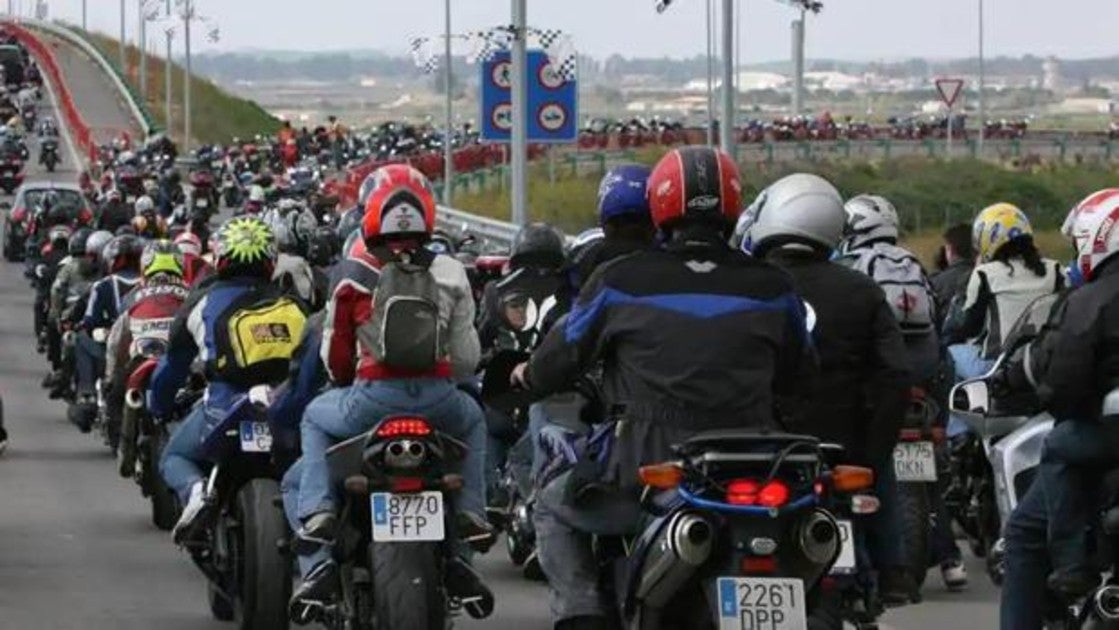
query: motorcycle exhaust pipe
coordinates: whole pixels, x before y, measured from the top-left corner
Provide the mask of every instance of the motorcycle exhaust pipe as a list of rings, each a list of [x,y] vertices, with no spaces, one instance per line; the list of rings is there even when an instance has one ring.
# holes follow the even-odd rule
[[[1106,585],[1096,591],[1089,602],[1090,614],[1089,618],[1083,627],[1086,630],[1094,629],[1113,628],[1119,621],[1119,585]]]
[[[647,606],[660,608],[666,605],[692,575],[711,555],[715,533],[714,526],[696,513],[680,512],[673,516],[649,549],[636,593],[637,599]]]
[[[145,402],[143,394],[140,389],[128,389],[125,394],[125,403],[130,409],[137,410],[143,408]]]
[[[822,510],[816,510],[804,518],[800,524],[798,537],[802,551],[807,559],[817,565],[823,565],[832,561],[838,553],[840,541],[838,527],[834,519],[826,512]]]

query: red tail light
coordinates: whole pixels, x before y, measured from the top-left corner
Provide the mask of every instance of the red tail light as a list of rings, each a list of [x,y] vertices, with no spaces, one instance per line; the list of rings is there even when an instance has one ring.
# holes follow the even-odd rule
[[[731,481],[727,486],[725,502],[732,505],[758,506],[770,508],[775,508],[783,506],[788,502],[790,495],[790,489],[785,483],[779,480],[773,480],[763,485],[758,481],[750,479],[738,479]]]
[[[393,492],[420,492],[423,488],[423,479],[419,478],[405,477],[395,477],[390,479],[390,490]]]
[[[757,502],[760,485],[757,481],[749,479],[739,479],[731,481],[727,486],[726,497],[726,503],[734,505],[755,505]]]
[[[423,436],[430,435],[432,431],[430,425],[424,420],[419,418],[405,417],[387,419],[376,429],[376,436],[380,438],[390,438],[406,436]]]
[[[922,431],[919,429],[902,429],[899,433],[899,440],[905,442],[921,441],[922,436]]]
[[[21,223],[26,219],[27,212],[26,208],[22,207],[18,207],[14,209],[13,208],[10,218],[12,222]]]
[[[777,565],[776,558],[771,555],[769,556],[747,556],[742,559],[741,564],[742,572],[747,575],[757,575],[774,574],[777,570]]]

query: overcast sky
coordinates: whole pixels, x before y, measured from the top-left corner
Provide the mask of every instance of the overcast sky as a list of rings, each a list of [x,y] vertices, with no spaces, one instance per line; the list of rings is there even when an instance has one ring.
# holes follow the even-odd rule
[[[370,49],[404,52],[410,37],[441,34],[443,27],[443,0],[195,0],[197,11],[220,25],[221,41],[216,45],[196,38],[200,50],[276,49],[293,50]],[[917,56],[940,58],[968,56],[977,53],[977,0],[825,0],[824,14],[809,18],[808,56],[858,60],[889,60]],[[653,11],[654,0],[528,0],[530,25],[540,28],[559,28],[573,35],[578,50],[600,58],[616,52],[628,56],[690,56],[704,51],[705,0],[679,0],[662,16]],[[1119,0],[986,0],[988,54],[1054,54],[1065,57],[1107,56],[1119,54],[1115,28],[1119,20]],[[742,54],[744,63],[788,58],[791,9],[772,0],[737,0],[744,9]],[[452,0],[456,31],[478,29],[509,22],[509,0]],[[113,33],[119,32],[119,2],[115,0],[88,0],[90,27]],[[82,0],[49,0],[51,15],[80,23]],[[127,37],[135,38],[138,0],[127,0]],[[15,0],[16,4],[29,7],[33,0]]]

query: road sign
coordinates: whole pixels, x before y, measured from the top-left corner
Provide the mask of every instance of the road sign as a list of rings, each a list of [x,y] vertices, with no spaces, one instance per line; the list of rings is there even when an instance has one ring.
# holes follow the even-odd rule
[[[529,50],[528,54],[527,99],[529,118],[527,128],[528,141],[534,143],[564,143],[577,141],[578,94],[577,81],[566,81],[550,63],[548,55],[542,50]],[[511,89],[511,53],[499,52],[482,65],[481,79],[482,85],[482,120],[481,136],[484,141],[507,143],[511,141],[512,120]]]
[[[947,107],[951,109],[958,98],[965,80],[954,78],[939,78],[935,80],[936,88],[941,98]]]

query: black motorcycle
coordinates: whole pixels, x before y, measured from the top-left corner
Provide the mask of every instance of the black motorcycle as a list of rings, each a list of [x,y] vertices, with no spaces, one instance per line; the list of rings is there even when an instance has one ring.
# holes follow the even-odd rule
[[[39,163],[45,167],[47,171],[53,173],[56,169],[60,161],[58,150],[59,148],[57,139],[49,138],[51,139],[44,139],[40,144],[40,150]]]
[[[463,477],[449,470],[464,457],[466,445],[436,430],[420,415],[386,417],[373,430],[336,445],[326,454],[333,481],[346,488],[341,520],[342,533],[336,538],[334,557],[340,561],[341,590],[323,613],[323,621],[332,629],[368,629],[397,628],[441,630],[449,626],[449,619],[464,609],[477,619],[491,614],[493,604],[463,591],[455,530],[454,494],[463,487]]]
[[[170,433],[167,425],[157,421],[146,409],[144,394],[161,355],[165,352],[165,344],[158,348],[149,339],[148,350],[141,352],[140,359],[132,367],[126,384],[123,414],[133,414],[136,431],[136,465],[133,477],[140,488],[143,496],[150,500],[152,524],[161,530],[170,531],[181,515],[181,506],[175,493],[166,483],[159,471],[159,463],[163,450],[170,438]]]
[[[265,413],[270,395],[255,388],[250,394],[241,397],[209,435],[203,445],[203,451],[211,464],[205,488],[205,499],[209,515],[203,519],[204,534],[184,544],[195,563],[208,579],[207,591],[210,610],[216,619],[226,621],[236,620],[242,630],[282,630],[288,627],[287,607],[292,585],[292,565],[290,557],[281,552],[290,535],[281,507],[279,482],[289,456],[274,437]]]

